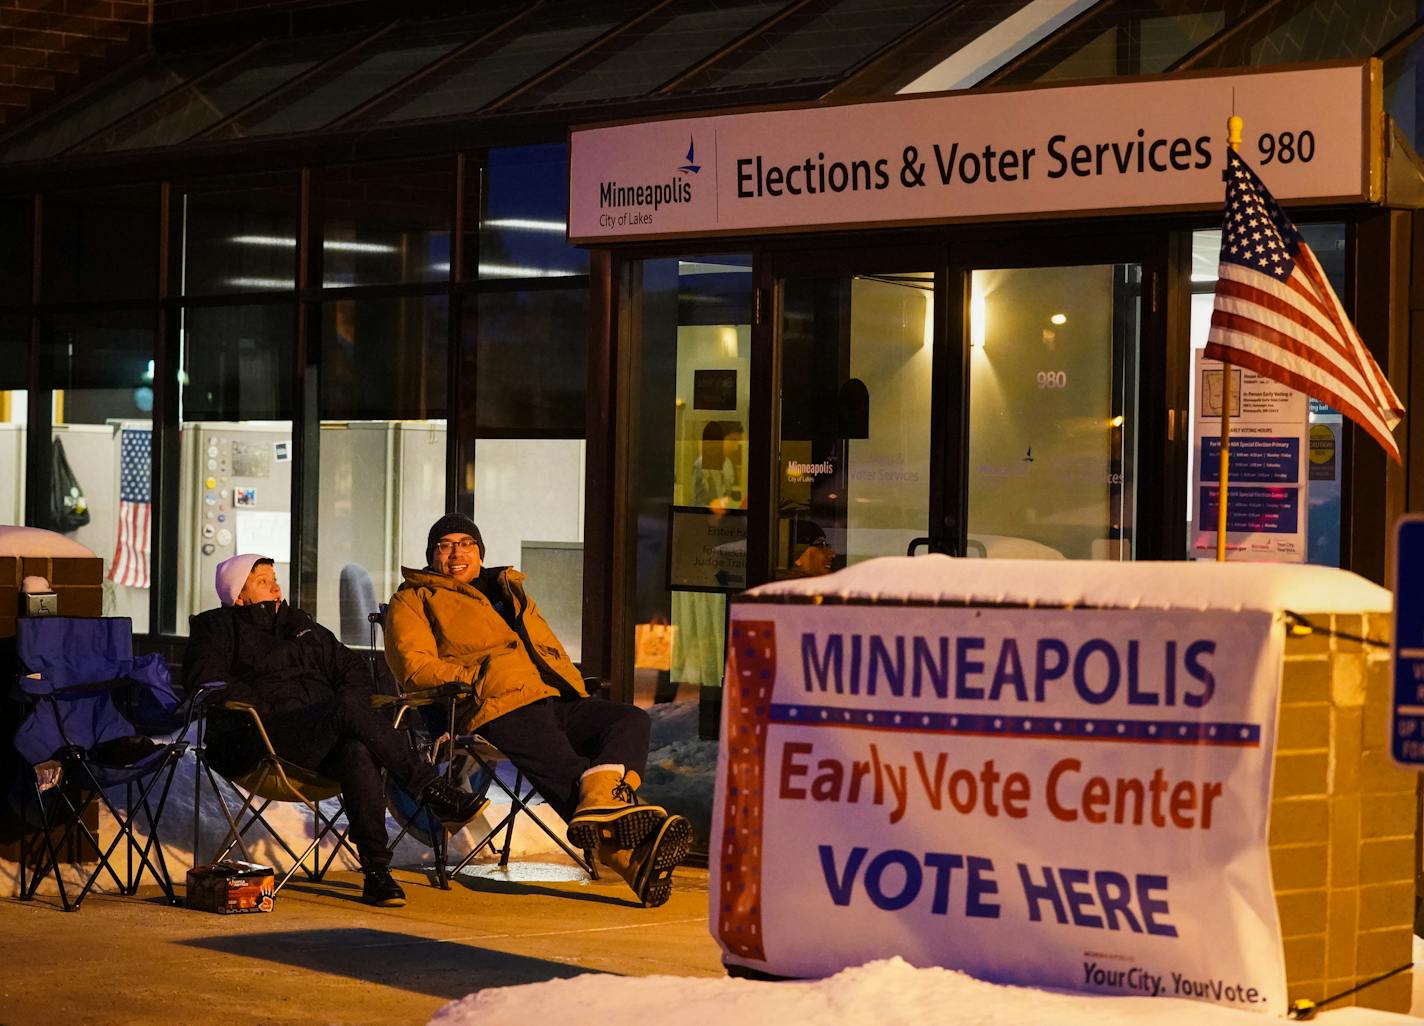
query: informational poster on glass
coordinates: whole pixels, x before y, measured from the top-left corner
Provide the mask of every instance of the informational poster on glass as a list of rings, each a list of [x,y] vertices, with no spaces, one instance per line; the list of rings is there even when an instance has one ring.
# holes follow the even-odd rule
[[[746,559],[747,519],[745,510],[722,510],[685,506],[670,506],[668,544],[668,588],[673,591],[736,592],[746,588]]]
[[[1307,561],[1308,401],[1302,393],[1248,369],[1233,365],[1232,409],[1227,520],[1227,558],[1282,562]],[[1221,362],[1202,359],[1201,350],[1193,350],[1197,408],[1194,416],[1192,504],[1193,508],[1192,557],[1200,559],[1215,558],[1218,515],[1220,434],[1224,371]]]

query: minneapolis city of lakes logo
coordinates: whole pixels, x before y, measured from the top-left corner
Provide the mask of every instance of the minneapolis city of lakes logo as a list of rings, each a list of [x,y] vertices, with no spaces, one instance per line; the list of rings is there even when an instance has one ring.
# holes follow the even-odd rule
[[[614,180],[602,181],[599,187],[599,206],[601,211],[622,210],[618,213],[606,212],[599,215],[599,227],[608,228],[653,224],[655,211],[664,206],[686,204],[692,202],[693,194],[691,177],[699,174],[703,166],[697,163],[695,141],[690,135],[688,149],[683,163],[675,167],[673,175],[664,181],[627,185]]]

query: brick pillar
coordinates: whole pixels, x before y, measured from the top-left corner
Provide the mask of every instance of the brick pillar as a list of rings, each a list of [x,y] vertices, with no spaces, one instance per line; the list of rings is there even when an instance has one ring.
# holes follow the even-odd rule
[[[1411,960],[1415,901],[1417,774],[1396,768],[1390,757],[1389,733],[1392,699],[1389,650],[1333,636],[1323,628],[1389,643],[1391,622],[1388,615],[1305,614],[1319,629],[1312,634],[1287,638],[1268,842],[1284,939],[1289,997],[1319,1000]],[[1410,1007],[1411,974],[1406,972],[1340,1002],[1403,1012]]]

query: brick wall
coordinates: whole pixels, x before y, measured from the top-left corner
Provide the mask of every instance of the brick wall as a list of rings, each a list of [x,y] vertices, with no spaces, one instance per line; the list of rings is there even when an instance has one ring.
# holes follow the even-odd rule
[[[0,130],[41,109],[79,85],[142,50],[147,45],[150,13],[149,0],[0,0]]]
[[[1274,881],[1282,925],[1290,999],[1319,1000],[1411,960],[1415,896],[1416,774],[1396,768],[1389,755],[1391,692],[1389,651],[1317,632],[1287,639],[1269,837]],[[1410,1007],[1411,975],[1408,971],[1341,1002],[1404,1012]],[[1312,623],[1346,633],[1389,641],[1390,617],[1310,615]]]
[[[154,22],[164,24],[194,19],[207,16],[257,12],[280,11],[327,6],[349,2],[349,0],[152,0]]]

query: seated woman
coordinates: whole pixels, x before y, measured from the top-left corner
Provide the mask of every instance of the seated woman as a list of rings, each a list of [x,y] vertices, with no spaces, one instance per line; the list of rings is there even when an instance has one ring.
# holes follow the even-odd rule
[[[432,765],[421,759],[389,721],[372,708],[373,684],[368,664],[304,612],[284,602],[272,558],[241,553],[218,565],[215,584],[221,607],[191,617],[189,642],[182,661],[182,683],[191,695],[204,683],[225,682],[222,700],[250,703],[257,710],[276,753],[290,762],[334,778],[341,783],[351,834],[365,877],[363,899],[387,907],[404,905],[405,893],[388,871],[392,855],[386,829],[382,768],[444,822],[460,825],[479,813],[486,801],[447,784]],[[219,709],[210,718],[206,741],[210,765],[229,778],[254,770],[265,750],[250,718]]]

